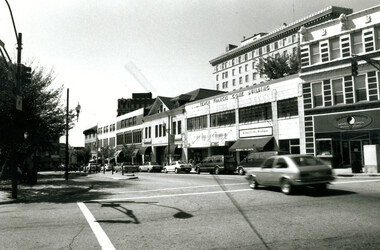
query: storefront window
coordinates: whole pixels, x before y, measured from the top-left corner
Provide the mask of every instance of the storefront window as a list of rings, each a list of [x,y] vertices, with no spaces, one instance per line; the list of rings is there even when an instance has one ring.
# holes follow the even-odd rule
[[[230,111],[225,111],[217,113],[211,114],[210,117],[211,121],[211,125],[209,126],[214,127],[228,125],[235,124],[235,110],[228,110]]]
[[[332,139],[318,139],[317,138],[316,143],[317,156],[332,156]]]

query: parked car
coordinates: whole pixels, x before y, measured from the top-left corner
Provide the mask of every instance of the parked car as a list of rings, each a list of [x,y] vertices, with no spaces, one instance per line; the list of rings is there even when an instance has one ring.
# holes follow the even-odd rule
[[[192,165],[190,164],[185,163],[181,161],[173,161],[171,164],[164,166],[164,173],[167,173],[171,171],[177,173],[177,174],[182,171],[189,173],[190,173],[191,169],[192,169]]]
[[[121,170],[124,172],[128,172],[126,173],[130,172],[132,173],[137,172],[139,171],[139,167],[138,165],[134,165],[128,162],[123,162],[125,163],[121,163]]]
[[[259,168],[255,168],[247,172],[247,178],[249,181],[249,186],[253,189],[257,189],[259,185],[268,186],[279,186],[284,194],[291,194],[296,186],[312,186],[321,192],[327,188],[327,184],[333,180],[332,169],[324,162],[316,157],[309,155],[283,155],[281,156],[274,156],[270,157],[263,162]]]
[[[98,164],[94,163],[89,163],[86,168],[85,172],[91,173],[92,172],[100,172],[100,166]]]
[[[122,165],[118,164],[114,166],[114,170],[116,173],[121,172],[121,166]]]
[[[199,174],[202,172],[208,172],[218,174],[222,172],[231,173],[235,172],[237,164],[235,159],[231,156],[221,155],[215,155],[213,156],[208,156],[195,167],[195,171]]]
[[[271,156],[280,155],[286,154],[284,152],[274,151],[266,151],[264,152],[253,152],[249,154],[238,164],[237,163],[236,172],[240,175],[245,175],[247,171],[248,171],[255,167],[259,167],[264,161],[266,159]]]
[[[153,171],[156,171],[161,172],[163,168],[164,167],[155,162],[147,162],[143,165],[141,165],[140,164],[139,169],[140,172],[145,171],[149,172]]]

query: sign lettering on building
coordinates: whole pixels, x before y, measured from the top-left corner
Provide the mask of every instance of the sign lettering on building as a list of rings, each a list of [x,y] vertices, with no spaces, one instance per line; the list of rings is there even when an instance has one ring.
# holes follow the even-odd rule
[[[264,127],[262,128],[256,128],[239,130],[239,137],[241,138],[252,137],[267,136],[271,136],[273,135],[273,131],[272,127]]]

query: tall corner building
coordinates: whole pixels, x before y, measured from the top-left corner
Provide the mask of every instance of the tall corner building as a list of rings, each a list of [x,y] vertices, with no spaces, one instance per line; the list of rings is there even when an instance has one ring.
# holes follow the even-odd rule
[[[353,13],[353,9],[331,6],[324,9],[299,20],[289,24],[285,24],[281,27],[269,33],[259,33],[243,40],[239,46],[229,44],[226,47],[226,52],[210,61],[210,63],[214,68],[213,72],[216,90],[227,91],[232,91],[263,83],[267,81],[267,77],[259,72],[260,59],[265,58],[269,56],[273,57],[277,57],[281,55],[296,55],[299,47],[299,30],[303,27],[308,28],[325,22],[337,18],[342,14],[348,15]]]

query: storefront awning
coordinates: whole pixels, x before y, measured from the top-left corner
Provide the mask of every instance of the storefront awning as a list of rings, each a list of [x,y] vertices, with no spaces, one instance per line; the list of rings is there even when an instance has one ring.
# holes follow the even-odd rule
[[[261,150],[271,141],[273,137],[265,137],[261,138],[242,139],[238,139],[229,149],[229,151],[234,151],[232,152],[239,151],[244,151]]]
[[[122,151],[123,150],[119,150],[115,152],[114,157],[115,158],[117,158]]]
[[[139,149],[134,149],[132,153],[132,157],[136,157],[136,156],[139,151]]]
[[[139,149],[138,150],[138,154],[143,155],[144,155],[146,151],[150,146],[148,147],[142,147]]]
[[[172,154],[170,155],[174,154],[177,147],[177,145],[172,145],[170,146],[170,150],[169,154]],[[167,154],[168,152],[168,146],[166,146],[164,150],[164,153]]]

